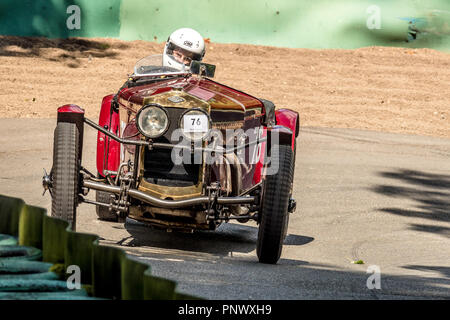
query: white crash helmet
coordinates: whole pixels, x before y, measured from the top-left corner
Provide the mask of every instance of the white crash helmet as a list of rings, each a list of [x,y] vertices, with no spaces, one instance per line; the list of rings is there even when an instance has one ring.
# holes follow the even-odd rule
[[[163,56],[163,66],[171,67],[181,71],[188,71],[190,67],[190,63],[187,65],[174,59],[173,54],[173,50],[176,49],[182,52],[184,56],[185,56],[193,60],[201,61],[203,59],[205,52],[205,45],[203,37],[196,31],[190,28],[181,28],[173,32],[169,37],[165,45]]]

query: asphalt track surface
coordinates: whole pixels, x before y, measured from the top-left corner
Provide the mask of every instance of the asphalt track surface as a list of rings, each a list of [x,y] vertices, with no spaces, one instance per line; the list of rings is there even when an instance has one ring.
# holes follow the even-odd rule
[[[255,250],[258,227],[253,223],[244,224],[232,223],[223,225],[214,232],[197,232],[192,234],[158,231],[130,220],[125,225],[97,220],[94,207],[83,203],[79,206],[77,231],[99,234],[104,244],[119,246],[130,254],[152,266],[153,274],[178,281],[178,291],[214,299],[450,299],[450,140],[412,135],[403,135],[357,130],[302,127],[299,135],[296,159],[294,194],[298,204],[296,212],[291,215],[288,234],[280,260],[277,265],[258,264]],[[0,119],[0,194],[23,198],[28,204],[44,207],[50,211],[50,195],[42,196],[41,178],[44,168],[51,169],[55,119]],[[95,173],[96,131],[86,128],[83,156],[83,165]],[[379,268],[381,289],[368,289],[367,280],[374,265]],[[360,259],[365,264],[353,264]]]

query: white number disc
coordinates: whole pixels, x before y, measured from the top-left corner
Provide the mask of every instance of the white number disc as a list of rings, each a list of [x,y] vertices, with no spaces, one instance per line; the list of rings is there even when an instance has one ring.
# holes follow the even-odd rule
[[[200,115],[185,115],[183,118],[183,122],[184,132],[187,133],[194,133],[199,132],[203,133],[208,131],[208,118],[206,115],[202,114]]]

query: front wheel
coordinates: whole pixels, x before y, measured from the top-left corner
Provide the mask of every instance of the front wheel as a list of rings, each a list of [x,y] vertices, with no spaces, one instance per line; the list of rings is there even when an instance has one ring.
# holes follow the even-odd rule
[[[65,220],[71,223],[73,231],[76,229],[76,209],[78,202],[79,180],[79,171],[80,167],[79,154],[79,131],[74,123],[59,122],[54,132],[54,143],[52,177],[52,203],[51,216]]]
[[[278,153],[272,152],[271,160],[273,165],[278,163],[278,171],[274,174],[267,176],[265,180],[261,213],[261,217],[258,234],[257,245],[257,254],[259,261],[263,263],[276,264],[280,257],[284,240],[288,226],[288,208],[291,191],[293,175],[293,154],[291,146],[279,145]]]

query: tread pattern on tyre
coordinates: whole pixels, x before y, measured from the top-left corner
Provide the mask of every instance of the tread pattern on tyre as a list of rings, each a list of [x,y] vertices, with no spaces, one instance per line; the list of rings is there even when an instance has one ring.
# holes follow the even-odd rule
[[[76,222],[76,211],[78,192],[79,164],[78,154],[79,152],[79,133],[75,124],[71,123],[59,122],[54,132],[53,168],[52,171],[53,190],[51,215],[62,219],[71,222],[73,230],[75,230]]]
[[[282,247],[287,227],[286,223],[289,198],[290,197],[293,172],[293,153],[290,146],[279,145],[279,153],[272,153],[272,161],[278,161],[279,165],[279,169],[277,173],[266,177],[265,188],[261,215],[262,214],[258,235],[257,250],[257,254],[260,262],[273,264],[277,262],[281,255]]]

